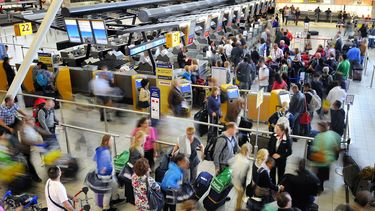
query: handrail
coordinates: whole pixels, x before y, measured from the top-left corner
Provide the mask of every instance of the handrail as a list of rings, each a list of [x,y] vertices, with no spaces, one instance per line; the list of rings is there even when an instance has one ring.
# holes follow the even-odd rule
[[[68,128],[70,128],[80,130],[81,130],[94,133],[105,135],[109,135],[115,137],[120,137],[120,135],[112,133],[96,130],[86,128],[72,125],[63,123],[60,125]]]
[[[128,112],[146,115],[150,115],[150,113],[146,112],[136,111],[128,109],[118,108],[88,103],[82,103],[78,102],[59,99],[53,98],[48,98],[48,99],[52,99],[58,101],[56,102],[69,103],[75,105],[79,105],[91,107],[102,108],[112,110]],[[166,115],[165,117],[169,119],[172,119],[184,121],[210,126],[221,128],[225,127],[222,125],[209,123],[198,121],[192,119],[188,119],[179,117],[177,117]],[[238,128],[239,130],[244,131],[251,132],[255,132],[263,134],[268,134],[268,135],[272,134],[272,132],[266,131],[257,130],[246,128]],[[295,138],[307,140],[312,140],[315,138],[302,136],[294,135],[290,135],[291,138]],[[26,94],[22,93],[17,95],[21,95],[39,98],[45,98],[47,99],[47,97],[36,95]],[[5,92],[7,91],[1,90],[0,89],[0,94],[1,92]]]

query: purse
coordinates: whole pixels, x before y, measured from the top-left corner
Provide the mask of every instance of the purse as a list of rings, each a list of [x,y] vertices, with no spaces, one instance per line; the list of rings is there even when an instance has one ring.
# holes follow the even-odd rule
[[[310,155],[309,159],[312,161],[319,163],[324,163],[326,161],[325,154],[321,151],[324,151],[323,143],[321,142],[320,146],[320,150],[317,152],[311,152]]]
[[[164,202],[164,197],[161,191],[158,191],[153,189],[149,187],[149,181],[147,176],[146,178],[147,196],[149,207],[150,210],[154,210],[159,208],[163,206]]]
[[[311,123],[311,117],[307,109],[306,97],[305,100],[305,110],[303,114],[301,115],[300,119],[299,123],[300,121],[300,124],[305,125],[307,125]]]

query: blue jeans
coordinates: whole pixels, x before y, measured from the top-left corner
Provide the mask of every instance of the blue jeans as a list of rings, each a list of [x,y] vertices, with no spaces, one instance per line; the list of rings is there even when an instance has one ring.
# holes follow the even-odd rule
[[[369,39],[369,48],[374,48],[375,46],[375,39],[371,39],[373,38]]]

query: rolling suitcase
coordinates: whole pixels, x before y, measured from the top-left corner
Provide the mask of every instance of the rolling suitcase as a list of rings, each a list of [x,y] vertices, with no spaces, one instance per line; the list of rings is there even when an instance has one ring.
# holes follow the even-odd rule
[[[210,173],[206,172],[201,172],[196,179],[193,185],[193,186],[195,193],[193,196],[193,199],[197,201],[206,193],[210,186],[213,177]]]
[[[353,71],[353,80],[357,81],[361,81],[362,79],[363,68],[362,65],[357,62],[353,62],[352,64],[353,68],[352,67]]]
[[[224,190],[220,193],[218,193],[214,190],[211,187],[209,194],[207,195],[203,201],[204,208],[211,211],[216,210],[225,204],[226,200],[226,198],[230,192],[232,188],[232,186],[230,185]]]
[[[197,112],[194,116],[194,120],[197,121],[208,123],[208,112],[207,108],[203,108],[203,109]],[[199,124],[195,124],[196,132],[197,130],[197,135],[201,137],[208,133],[208,126],[206,125]]]

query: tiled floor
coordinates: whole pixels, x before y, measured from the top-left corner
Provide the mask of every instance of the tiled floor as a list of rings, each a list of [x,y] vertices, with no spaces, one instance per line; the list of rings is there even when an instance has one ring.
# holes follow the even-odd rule
[[[372,89],[368,89],[373,69],[375,52],[371,51],[368,71],[362,82],[351,82],[349,93],[355,94],[355,99],[354,104],[350,109],[350,129],[352,141],[350,152],[362,166],[373,165],[375,161],[375,154],[371,152],[375,149],[375,143],[372,138],[375,136],[375,121],[371,114],[375,112],[375,94]],[[80,166],[80,171],[76,181],[66,183],[67,190],[71,193],[77,192],[83,185],[83,181],[87,172],[93,170],[95,166],[91,158],[95,147],[99,145],[101,135],[89,132],[80,131],[75,129],[67,129],[68,138],[66,138],[63,130],[58,130],[58,135],[61,146],[64,151],[66,150],[66,141],[68,139],[72,156],[79,158]],[[338,163],[332,166],[330,181],[326,185],[326,191],[316,199],[321,211],[332,211],[339,204],[345,202],[345,195],[342,177],[336,174],[334,169],[341,165]],[[74,106],[64,104],[62,111],[65,123],[68,124],[101,131],[105,131],[105,125],[99,119],[98,112],[94,110],[88,112],[79,110]],[[129,138],[126,137],[135,126],[136,122],[140,115],[126,113],[124,118],[114,118],[109,127],[109,132],[121,135],[116,140],[117,151],[121,152],[129,147]],[[167,142],[175,142],[177,136],[181,135],[186,127],[193,124],[185,121],[168,120],[166,121],[161,121],[158,127],[160,140]],[[304,147],[304,142],[300,141],[293,144],[293,155],[288,159],[287,172],[294,172],[298,158],[303,157]],[[326,37],[332,37],[336,30],[330,24],[319,24],[311,23],[310,29],[320,31],[320,35]],[[47,39],[43,46],[53,47],[56,39],[61,40],[67,37],[61,33],[55,34],[50,32]],[[40,166],[40,157],[38,154],[38,149],[34,149],[34,160],[40,175],[46,181],[46,169]],[[43,191],[43,184],[40,184],[30,191],[39,196],[41,204],[45,205],[45,197]],[[15,52],[11,45],[9,54],[14,57],[14,62],[22,61],[22,54],[21,50],[18,46]],[[213,173],[214,168],[212,162],[204,161],[199,167],[199,171],[207,171]],[[235,202],[235,192],[233,189],[230,195],[233,199],[220,209],[222,210],[234,210]],[[19,38],[14,42],[29,46],[31,41],[31,36],[25,40]],[[126,204],[119,207],[119,210],[136,210],[133,206]],[[303,31],[302,27],[288,26],[287,28],[293,32]],[[6,28],[1,31],[3,36],[5,29],[9,35],[12,28]],[[313,41],[314,47],[318,42],[322,43],[322,41]],[[57,116],[61,115],[60,111],[57,111]],[[5,189],[3,187],[0,191],[1,194]]]

